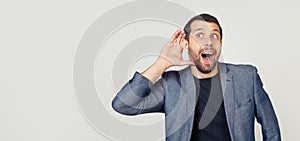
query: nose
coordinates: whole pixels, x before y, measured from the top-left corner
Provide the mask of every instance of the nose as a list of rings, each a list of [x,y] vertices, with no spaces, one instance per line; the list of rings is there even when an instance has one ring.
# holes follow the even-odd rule
[[[211,48],[212,46],[212,42],[210,38],[206,38],[205,43],[204,41],[204,46],[202,47],[207,48]]]

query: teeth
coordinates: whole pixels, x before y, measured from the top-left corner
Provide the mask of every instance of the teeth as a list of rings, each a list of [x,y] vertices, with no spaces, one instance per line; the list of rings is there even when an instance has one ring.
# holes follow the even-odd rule
[[[207,54],[212,55],[214,53],[210,52],[205,52],[202,54]]]
[[[209,57],[208,58],[214,55],[214,52],[213,51],[205,50],[207,51],[203,51],[201,55],[203,58]]]

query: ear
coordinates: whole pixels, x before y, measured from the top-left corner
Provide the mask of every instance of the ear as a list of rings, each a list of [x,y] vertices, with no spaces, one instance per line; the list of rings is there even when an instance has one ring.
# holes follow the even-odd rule
[[[185,38],[183,41],[183,45],[184,51],[185,49],[188,53],[189,44],[187,40]]]

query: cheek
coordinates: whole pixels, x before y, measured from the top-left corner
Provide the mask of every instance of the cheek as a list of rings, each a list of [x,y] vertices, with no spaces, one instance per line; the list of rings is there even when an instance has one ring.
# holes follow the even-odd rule
[[[218,50],[221,48],[222,44],[219,40],[217,40],[213,42],[213,46]]]
[[[195,60],[197,60],[199,57],[198,52],[200,52],[195,50],[191,48],[189,49],[189,53],[188,53],[190,57],[191,57]]]
[[[188,52],[188,54],[191,56],[195,56],[195,51],[193,47],[192,49],[189,45]]]
[[[201,47],[196,43],[195,42],[191,42],[190,44],[189,42],[189,51],[192,51],[196,53],[197,52],[199,52]]]

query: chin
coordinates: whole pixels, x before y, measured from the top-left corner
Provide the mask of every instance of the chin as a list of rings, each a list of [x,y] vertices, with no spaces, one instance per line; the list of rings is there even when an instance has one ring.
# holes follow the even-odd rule
[[[205,69],[201,66],[196,66],[197,70],[201,72],[202,73],[207,74],[211,72],[213,70],[211,69]]]
[[[212,72],[212,71],[216,66],[217,63],[215,62],[210,65],[197,64],[196,66],[197,70],[201,72],[202,73],[207,74],[211,72]]]

